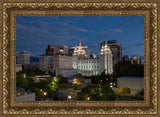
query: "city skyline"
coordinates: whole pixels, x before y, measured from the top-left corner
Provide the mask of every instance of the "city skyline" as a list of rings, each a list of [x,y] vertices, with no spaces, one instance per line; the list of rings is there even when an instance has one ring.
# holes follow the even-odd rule
[[[99,44],[104,41],[115,40],[119,41],[122,45],[123,56],[124,55],[129,55],[133,56],[135,55],[144,57],[144,18],[141,16],[100,16],[102,17],[96,16],[32,16],[17,16],[16,24],[17,44],[16,49],[17,52],[22,51],[24,50],[29,52],[34,56],[38,56],[44,53],[47,46],[48,45],[53,45],[57,46],[61,45],[65,45],[69,47],[73,47],[79,44],[79,40],[83,41],[82,42],[82,45],[87,46],[90,48],[91,53],[96,53],[94,54],[99,55],[99,51],[100,47]]]

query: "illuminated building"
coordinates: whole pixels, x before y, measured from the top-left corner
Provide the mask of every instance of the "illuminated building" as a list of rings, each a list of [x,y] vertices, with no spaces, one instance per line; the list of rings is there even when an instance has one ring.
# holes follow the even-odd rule
[[[131,63],[134,64],[141,64],[142,62],[141,63],[141,58],[137,56],[133,56],[135,57],[132,57]]]
[[[129,55],[124,55],[123,57],[123,61],[131,61],[131,56]]]
[[[76,46],[73,55],[73,69],[77,69],[79,73],[80,73],[84,76],[89,76],[101,74],[105,69],[105,73],[107,74],[111,74],[113,72],[112,59],[112,53],[110,49],[107,44],[107,41],[106,41],[102,43],[101,44],[101,50],[99,54],[99,58],[87,58],[86,56],[86,52],[81,48],[86,47],[88,46],[81,46],[81,41],[79,45],[80,46]]]
[[[80,39],[79,46],[72,47],[71,49],[75,49],[74,50],[72,55],[74,56],[78,56],[78,58],[89,58],[90,56],[90,52],[88,47],[87,46],[83,46],[81,45],[81,41]]]
[[[105,73],[108,74],[114,73],[113,72],[113,62],[112,53],[110,47],[109,48],[108,44],[106,40],[105,42],[101,43],[101,50],[99,55],[100,57],[100,65],[102,66],[101,70],[105,70]]]

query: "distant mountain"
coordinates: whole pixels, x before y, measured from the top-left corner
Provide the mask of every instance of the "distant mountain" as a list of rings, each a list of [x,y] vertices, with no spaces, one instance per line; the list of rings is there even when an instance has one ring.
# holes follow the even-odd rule
[[[30,63],[39,63],[39,57],[34,56],[30,56]]]

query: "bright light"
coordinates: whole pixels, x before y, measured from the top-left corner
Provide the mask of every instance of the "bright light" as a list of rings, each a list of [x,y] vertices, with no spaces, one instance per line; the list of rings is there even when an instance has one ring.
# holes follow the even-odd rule
[[[45,97],[47,94],[47,92],[44,92]]]
[[[23,77],[26,78],[26,74],[23,74]]]
[[[87,100],[90,100],[89,96],[88,98],[87,96]]]
[[[71,99],[73,97],[69,96],[68,95],[68,99]]]

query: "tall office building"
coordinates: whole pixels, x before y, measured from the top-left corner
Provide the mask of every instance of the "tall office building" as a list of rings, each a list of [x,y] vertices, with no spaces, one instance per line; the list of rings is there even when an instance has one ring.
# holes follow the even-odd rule
[[[29,53],[25,51],[22,51],[18,53],[17,58],[17,63],[20,64],[24,65],[29,64],[30,64],[30,53]]]
[[[113,65],[115,65],[118,61],[122,61],[122,47],[120,43],[121,42],[119,42],[116,40],[109,40],[111,41],[107,41],[107,43],[111,50],[113,57],[112,55],[113,59]]]
[[[48,45],[48,48],[46,50],[46,54],[44,55],[40,55],[39,60],[39,67],[42,71],[46,71],[46,72],[50,71],[54,73],[55,71],[56,75],[60,74],[67,77],[69,76],[73,76],[73,75],[78,72],[75,70],[73,70],[72,65],[72,56],[68,55],[68,46],[54,46]]]
[[[61,54],[68,54],[68,46],[63,46],[65,45],[61,46],[56,46],[48,45],[48,48],[46,50],[46,55],[50,55]]]
[[[54,70],[59,69],[72,69],[72,56],[66,55],[62,55],[58,54],[60,55],[54,55],[53,58],[53,68]]]
[[[53,72],[53,56],[47,55],[40,55],[39,60],[39,66],[40,70],[48,72],[48,71]]]

